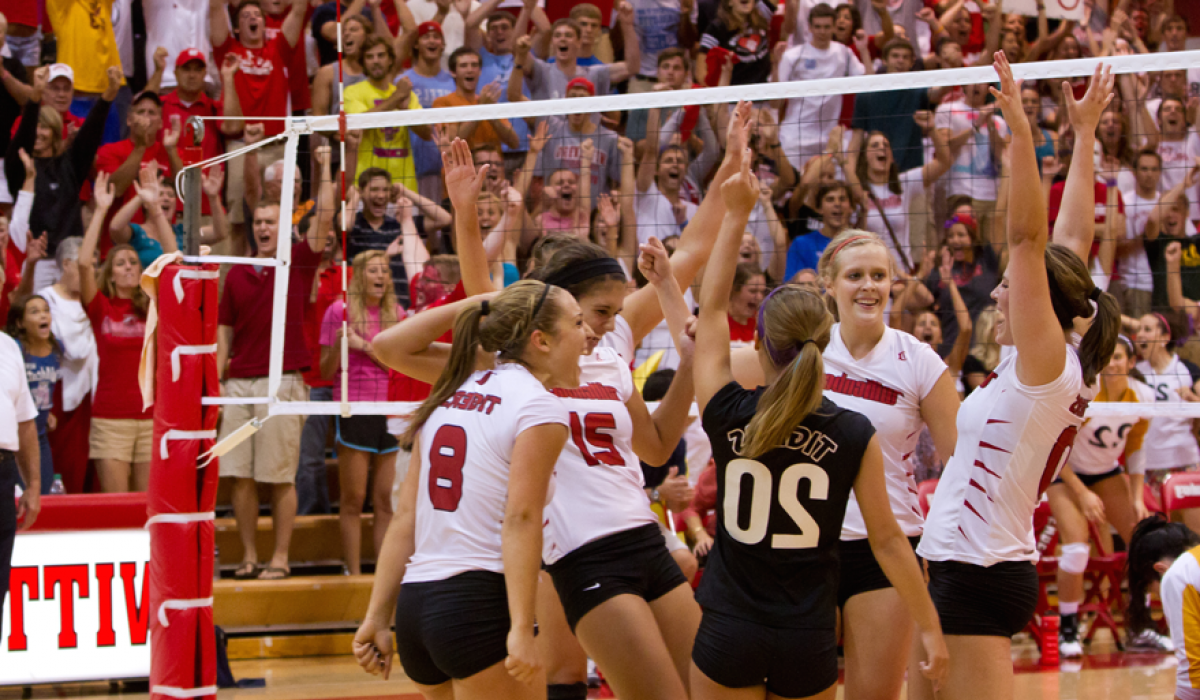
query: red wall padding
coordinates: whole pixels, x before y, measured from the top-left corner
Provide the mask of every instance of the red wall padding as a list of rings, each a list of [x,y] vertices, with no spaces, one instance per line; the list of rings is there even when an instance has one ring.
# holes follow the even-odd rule
[[[217,271],[217,265],[171,265],[160,275],[156,359],[156,402],[154,408],[154,441],[147,505],[148,515],[206,513],[214,510],[218,477],[217,460],[200,469],[199,458],[216,442],[212,440],[170,440],[165,460],[161,451],[162,437],[172,430],[195,431],[216,429],[219,412],[216,406],[201,406],[201,396],[219,396],[216,353],[179,356],[181,371],[177,381],[172,375],[172,351],[179,346],[216,344],[217,326],[217,279],[179,279],[185,294],[180,300],[175,293],[176,278],[182,270]],[[150,685],[185,689],[216,685],[215,646],[211,607],[166,611],[169,626],[161,626],[158,613],[164,601],[205,599],[212,596],[214,541],[214,523],[210,521],[181,524],[158,522],[151,526],[150,589],[152,652]],[[167,695],[151,692],[154,700],[167,700]]]

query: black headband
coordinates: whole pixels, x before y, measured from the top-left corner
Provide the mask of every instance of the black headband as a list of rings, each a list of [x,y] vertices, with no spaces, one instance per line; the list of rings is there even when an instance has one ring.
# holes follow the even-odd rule
[[[531,321],[536,318],[547,297],[552,285],[549,283],[544,283],[543,290],[535,306],[531,317]]]
[[[585,261],[565,267],[556,273],[547,277],[544,281],[547,284],[569,289],[573,286],[602,275],[619,274],[624,278],[626,272],[615,258],[605,257]]]

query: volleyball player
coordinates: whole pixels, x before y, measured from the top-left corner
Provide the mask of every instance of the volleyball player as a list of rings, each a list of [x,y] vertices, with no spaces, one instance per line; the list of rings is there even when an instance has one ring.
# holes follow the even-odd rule
[[[1087,418],[1077,435],[1066,465],[1047,490],[1047,497],[1058,528],[1061,548],[1057,569],[1058,605],[1060,618],[1059,651],[1064,658],[1079,658],[1083,652],[1079,636],[1079,608],[1084,596],[1084,574],[1090,557],[1088,520],[1100,525],[1112,524],[1124,542],[1130,542],[1136,524],[1149,514],[1143,502],[1143,483],[1145,467],[1144,438],[1151,420],[1131,415],[1106,414]],[[1136,360],[1132,342],[1121,335],[1101,380],[1100,390],[1094,401],[1136,404],[1154,403],[1154,392],[1145,384],[1129,376]],[[1123,456],[1125,468],[1118,462]]]
[[[838,674],[836,620],[838,588],[838,542],[852,489],[862,503],[861,518],[871,549],[906,610],[905,625],[916,619],[929,660],[921,671],[934,680],[945,674],[947,657],[937,617],[911,545],[892,512],[879,437],[867,416],[838,406],[821,393],[827,382],[822,356],[836,327],[821,295],[799,287],[781,286],[759,306],[756,343],[758,358],[769,385],[751,391],[735,383],[731,367],[727,309],[740,236],[755,204],[758,183],[745,159],[742,172],[723,185],[727,214],[702,286],[697,336],[697,398],[716,461],[719,506],[717,536],[698,595],[705,611],[692,655],[691,686],[693,699],[767,697],[835,697]],[[873,302],[881,307],[887,289],[889,252],[880,245],[883,274],[868,276]],[[877,619],[877,632],[887,625],[891,621]],[[855,300],[859,304],[867,293],[861,290]],[[909,352],[920,352],[913,338]]]
[[[1200,587],[1200,538],[1182,523],[1170,523],[1157,515],[1139,523],[1129,544],[1127,562],[1130,598],[1127,616],[1131,631],[1153,629],[1155,625],[1148,606],[1149,594],[1157,587],[1169,629],[1177,661],[1176,682],[1174,696],[1177,700],[1200,700],[1200,680],[1194,676],[1194,670],[1200,661],[1200,597],[1195,594]]]
[[[1009,212],[1007,231],[1009,266],[994,294],[1001,316],[997,326],[997,342],[1016,348],[965,401],[958,415],[958,441],[943,475],[917,552],[929,562],[930,592],[939,612],[954,663],[939,698],[1012,698],[1011,637],[1031,619],[1039,595],[1032,516],[1039,498],[1064,463],[1095,390],[1097,375],[1109,361],[1121,323],[1116,301],[1093,284],[1086,263],[1094,235],[1093,149],[1097,122],[1113,93],[1111,70],[1098,67],[1085,96],[1077,102],[1068,89],[1063,92],[1076,136],[1075,155],[1065,187],[1054,243],[1048,244],[1046,203],[1041,192],[1031,127],[1021,108],[1020,89],[1002,52],[994,55],[1002,90],[991,89],[1011,128],[1012,200],[1023,204]],[[933,697],[933,687],[915,674],[910,674],[909,698],[920,700]],[[1090,324],[1076,349],[1072,338],[1076,318]],[[926,653],[914,644],[914,662],[923,659]]]
[[[474,299],[457,304],[454,338],[445,369],[415,415],[402,441],[412,448],[413,462],[402,488],[401,507],[386,535],[379,559],[369,610],[353,641],[355,657],[368,672],[389,675],[392,662],[391,618],[395,615],[396,645],[405,672],[427,698],[544,698],[544,683],[534,641],[536,589],[542,542],[542,515],[555,463],[569,435],[568,411],[551,390],[579,387],[579,361],[589,338],[576,300],[561,289],[532,281],[515,284],[490,301]],[[378,335],[375,346],[380,358],[403,369],[411,363],[396,346],[394,332]],[[494,354],[494,367],[475,371],[480,351]]]

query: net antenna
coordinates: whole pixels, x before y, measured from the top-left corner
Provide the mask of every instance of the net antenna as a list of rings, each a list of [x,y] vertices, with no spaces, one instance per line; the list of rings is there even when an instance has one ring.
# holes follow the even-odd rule
[[[291,221],[298,140],[303,134],[336,132],[343,137],[339,146],[343,164],[346,156],[344,133],[351,131],[517,118],[737,103],[740,99],[758,102],[922,88],[950,87],[999,81],[992,66],[738,86],[491,104],[388,112],[346,114],[341,102],[335,115],[287,118],[283,134],[199,165],[226,160],[279,139],[286,139],[280,221]],[[348,319],[343,317],[342,360],[342,402],[281,401],[276,398],[281,383],[288,279],[288,274],[276,274],[268,396],[232,400],[239,403],[266,404],[270,415],[406,415],[417,408],[415,402],[349,401],[345,376],[348,356]],[[1091,76],[1098,64],[1110,65],[1115,74],[1154,72],[1200,67],[1200,51],[1178,52],[1049,61],[1013,65],[1014,78],[1022,81]],[[1113,403],[1093,403],[1087,415],[1186,415],[1200,417],[1200,404],[1157,404],[1132,406]],[[279,245],[275,260],[225,258],[218,261],[242,264],[272,264],[287,269],[291,263],[290,246]],[[343,256],[352,212],[346,211],[346,173],[341,174]],[[345,301],[349,260],[343,259],[342,290]],[[339,22],[339,84],[344,85],[340,63],[341,35]],[[214,397],[204,399],[206,403],[231,402]]]

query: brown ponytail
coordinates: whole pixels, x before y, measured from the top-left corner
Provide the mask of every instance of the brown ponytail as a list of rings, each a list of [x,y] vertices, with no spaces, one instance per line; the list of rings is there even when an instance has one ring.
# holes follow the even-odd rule
[[[822,353],[829,342],[833,319],[820,295],[804,287],[788,285],[780,288],[764,301],[757,333],[781,372],[760,398],[756,412],[747,427],[742,456],[753,459],[784,443],[800,423],[821,405],[825,380]],[[790,357],[781,367],[778,360]]]
[[[1088,385],[1094,384],[1098,374],[1106,367],[1112,356],[1121,328],[1120,308],[1114,297],[1096,287],[1085,264],[1074,251],[1060,244],[1051,243],[1047,246],[1045,257],[1051,299],[1056,317],[1064,330],[1073,328],[1075,318],[1091,318],[1091,324],[1082,339],[1078,352],[1084,382]],[[1093,312],[1092,302],[1096,305]]]
[[[449,361],[426,399],[414,414],[407,430],[398,441],[403,449],[409,449],[430,415],[462,386],[475,370],[478,350],[496,354],[498,360],[519,361],[534,330],[552,335],[558,322],[561,307],[559,296],[567,292],[537,281],[525,280],[511,285],[493,299],[468,306],[458,313],[453,330],[453,340]]]

